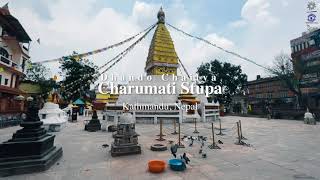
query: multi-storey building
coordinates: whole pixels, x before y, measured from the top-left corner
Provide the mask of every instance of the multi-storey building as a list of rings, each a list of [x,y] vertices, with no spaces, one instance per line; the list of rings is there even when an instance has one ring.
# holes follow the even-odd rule
[[[320,110],[320,29],[309,32],[304,32],[301,37],[299,37],[290,41],[291,48],[292,52],[291,55],[293,64],[295,68],[295,74],[296,78],[300,80],[300,84],[302,92],[308,103],[308,106],[316,110]]]
[[[15,17],[11,15],[7,5],[3,6],[5,7],[0,8],[0,71],[0,115],[8,114],[12,114],[21,112],[23,108],[21,104],[16,97],[22,94],[18,88],[19,84],[19,80],[25,75],[26,64],[29,59],[29,52],[28,45],[31,40],[29,36],[24,29],[20,23]]]

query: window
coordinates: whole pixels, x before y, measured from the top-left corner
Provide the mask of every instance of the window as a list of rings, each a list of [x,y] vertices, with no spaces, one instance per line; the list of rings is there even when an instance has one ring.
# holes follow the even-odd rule
[[[9,54],[6,49],[5,49],[1,47],[0,48],[0,55],[1,55],[6,58],[9,58]]]
[[[21,64],[22,68],[23,73],[25,69],[25,65],[27,60],[24,56],[23,58],[22,65]]]
[[[8,85],[8,83],[9,79],[6,79],[5,77],[4,85]]]
[[[2,83],[2,75],[0,75],[0,86]]]
[[[313,39],[309,41],[309,45],[311,46],[315,44],[315,41]]]

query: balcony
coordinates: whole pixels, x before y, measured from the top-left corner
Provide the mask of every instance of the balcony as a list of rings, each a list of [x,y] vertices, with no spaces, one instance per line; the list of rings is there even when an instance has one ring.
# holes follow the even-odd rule
[[[1,55],[0,56],[0,63],[7,66],[8,67],[14,68],[13,69],[18,71],[22,73],[23,73],[22,68],[17,65],[19,64],[16,64],[16,63]]]

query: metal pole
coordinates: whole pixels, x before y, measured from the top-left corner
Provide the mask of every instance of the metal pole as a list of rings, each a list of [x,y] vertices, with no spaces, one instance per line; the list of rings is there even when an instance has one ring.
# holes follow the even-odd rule
[[[211,123],[212,127],[212,129],[211,127],[212,131],[213,143],[207,147],[211,148],[209,149],[221,149],[215,142],[214,129],[213,123]]]
[[[216,135],[225,135],[222,133],[222,129],[221,120],[219,117],[219,127],[220,131],[219,134]]]
[[[184,146],[181,142],[181,135],[180,122],[178,124],[178,135],[179,133],[178,140],[178,147],[180,148],[184,148]]]
[[[174,118],[173,122],[174,128],[174,132],[170,134],[172,134],[174,135],[178,134],[176,131],[176,120]]]
[[[242,125],[241,120],[239,120],[240,134],[241,139],[246,140],[248,139],[244,137],[243,138],[242,127],[241,123]]]
[[[220,134],[222,134],[221,121],[220,117],[219,119],[219,123],[220,129]]]
[[[211,123],[212,125],[212,129],[213,143],[214,147],[215,146],[215,142],[214,131],[214,127],[213,123]]]
[[[195,129],[193,133],[199,133],[199,131],[197,129],[197,119],[195,117],[194,120]]]
[[[155,140],[162,141],[166,140],[163,138],[162,127],[162,121],[164,120],[160,119],[160,131],[159,138]]]
[[[240,134],[240,138],[243,139],[242,130],[241,124],[241,120],[239,120],[239,124]]]
[[[239,126],[239,122],[236,122],[237,126],[238,142],[240,145],[241,143],[240,130]]]

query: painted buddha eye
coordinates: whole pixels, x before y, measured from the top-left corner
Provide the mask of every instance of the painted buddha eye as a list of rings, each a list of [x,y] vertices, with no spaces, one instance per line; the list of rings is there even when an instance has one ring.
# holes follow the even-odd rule
[[[310,14],[309,13],[308,18],[307,20],[310,22],[314,22],[316,19],[316,15],[312,14]]]

